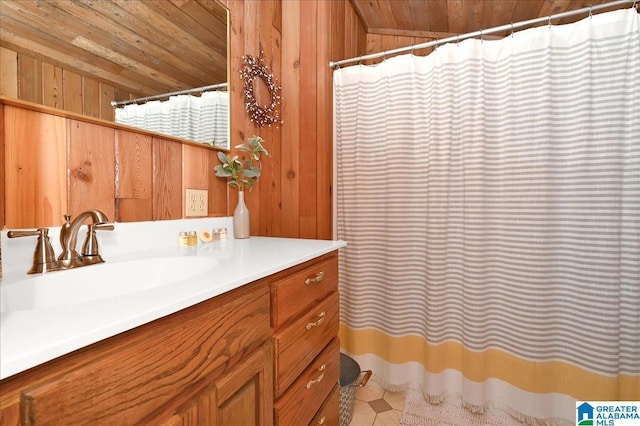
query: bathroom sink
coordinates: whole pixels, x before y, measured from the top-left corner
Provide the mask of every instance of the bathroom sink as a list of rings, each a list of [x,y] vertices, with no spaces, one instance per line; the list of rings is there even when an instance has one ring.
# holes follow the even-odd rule
[[[217,264],[216,260],[209,258],[188,256],[165,257],[97,264],[69,270],[52,272],[28,277],[21,281],[6,285],[0,285],[0,297],[3,312],[52,308],[111,298],[147,290],[198,276],[214,268]]]

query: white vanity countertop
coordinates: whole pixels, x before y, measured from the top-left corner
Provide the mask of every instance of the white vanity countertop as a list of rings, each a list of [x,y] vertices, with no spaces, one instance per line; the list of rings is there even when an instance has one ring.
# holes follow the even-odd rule
[[[176,229],[189,230],[180,225],[183,221],[173,221],[173,228],[165,234],[170,237],[165,247],[159,246],[157,240],[162,233],[155,232],[146,249],[133,252],[127,252],[113,248],[118,239],[116,233],[104,238],[106,247],[103,256],[106,262],[149,257],[195,256],[211,258],[216,267],[207,272],[183,281],[124,295],[66,306],[29,310],[8,310],[2,313],[0,319],[0,380],[8,377],[78,349],[186,308],[249,283],[343,247],[347,244],[342,241],[316,240],[259,237],[237,240],[231,234],[226,242],[199,243],[197,248],[178,248]],[[30,265],[30,255],[26,262],[21,260],[21,278],[27,278],[26,271]],[[9,240],[4,231],[2,242],[5,266]],[[201,220],[196,229],[210,229],[212,222]],[[2,285],[11,285],[12,277],[7,277],[6,265]],[[129,228],[129,224],[116,224],[116,229]],[[57,271],[49,274],[64,274],[72,271]],[[30,239],[31,251],[35,245],[35,239]],[[217,220],[212,227],[217,227],[222,223]],[[78,238],[78,245],[82,244],[83,235]],[[190,219],[189,225],[193,227],[195,222]],[[10,262],[17,263],[14,257]]]

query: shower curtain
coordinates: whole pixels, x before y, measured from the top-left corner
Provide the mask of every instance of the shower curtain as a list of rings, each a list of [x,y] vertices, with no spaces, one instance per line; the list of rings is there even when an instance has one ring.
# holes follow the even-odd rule
[[[349,243],[340,256],[341,349],[356,359],[363,369],[373,369],[374,377],[389,390],[419,390],[433,403],[453,395],[474,409],[500,408],[528,423],[574,424],[577,400],[640,400],[640,63],[640,18],[634,9],[626,9],[592,16],[572,24],[532,28],[492,41],[471,39],[439,47],[427,57],[399,56],[374,66],[353,66],[334,71],[337,237]]]
[[[116,123],[119,123],[195,141],[219,146],[228,147],[229,135],[228,118],[229,96],[227,91],[211,91],[202,93],[201,96],[185,95],[170,96],[168,100],[162,101],[157,100],[147,102],[143,104],[129,104],[115,110]]]

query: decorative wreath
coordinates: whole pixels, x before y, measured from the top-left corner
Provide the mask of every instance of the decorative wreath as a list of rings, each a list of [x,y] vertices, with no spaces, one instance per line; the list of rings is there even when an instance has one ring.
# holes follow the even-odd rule
[[[278,109],[281,99],[280,91],[281,87],[276,84],[274,77],[269,71],[263,60],[263,52],[261,51],[259,57],[247,55],[243,56],[243,61],[245,65],[240,71],[241,78],[244,80],[245,87],[244,91],[245,107],[252,121],[261,127],[274,124],[279,125],[283,124]],[[268,90],[270,95],[269,105],[264,106],[259,105],[254,95],[254,82],[256,78],[262,79]]]

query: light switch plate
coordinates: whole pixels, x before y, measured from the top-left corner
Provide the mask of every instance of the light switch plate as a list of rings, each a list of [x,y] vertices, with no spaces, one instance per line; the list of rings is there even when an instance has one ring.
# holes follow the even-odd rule
[[[208,191],[206,190],[186,189],[186,193],[185,200],[186,198],[185,215],[187,217],[203,217],[208,215]]]

